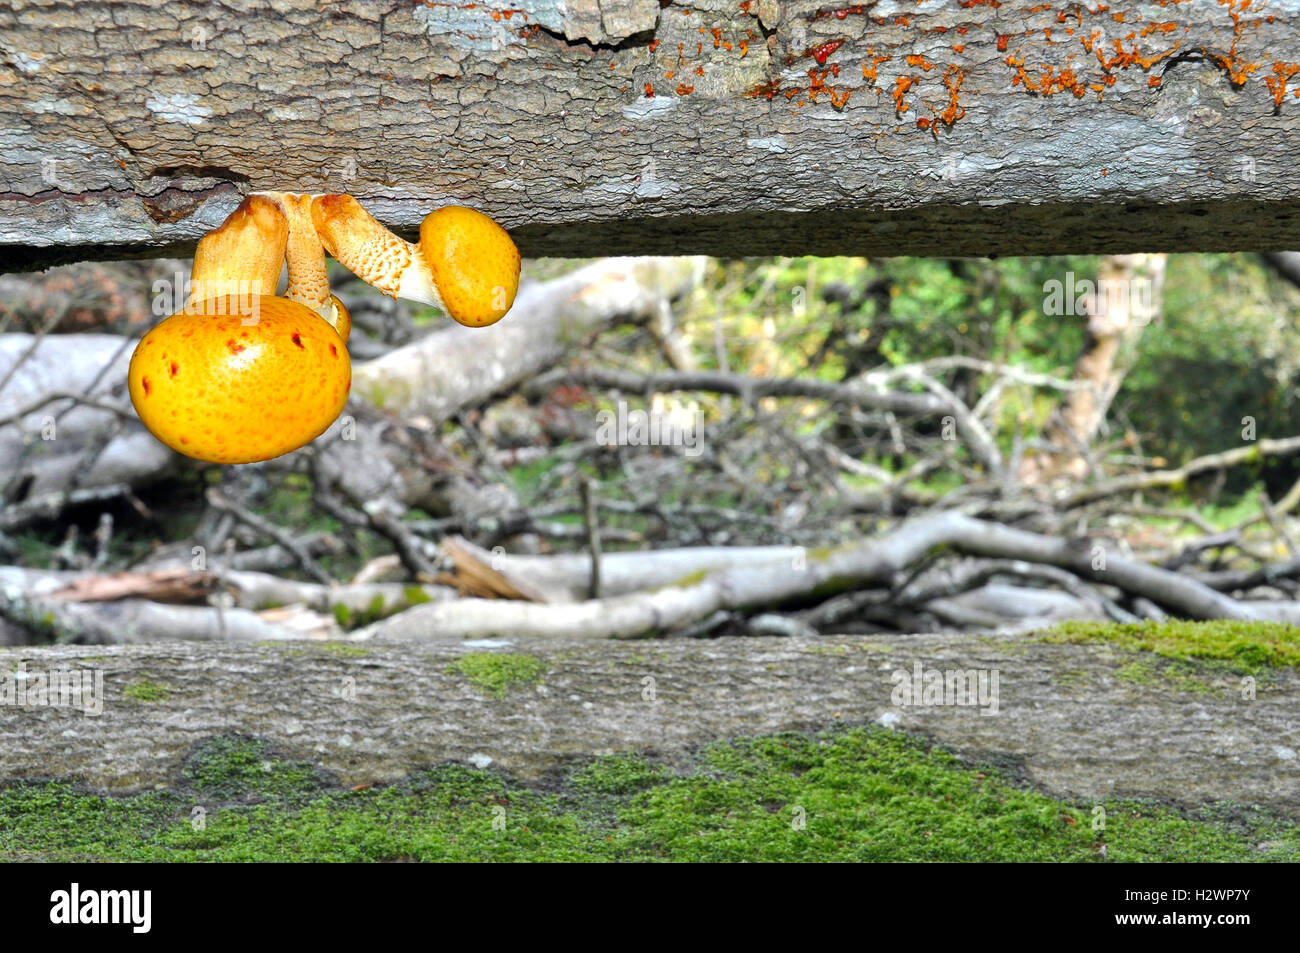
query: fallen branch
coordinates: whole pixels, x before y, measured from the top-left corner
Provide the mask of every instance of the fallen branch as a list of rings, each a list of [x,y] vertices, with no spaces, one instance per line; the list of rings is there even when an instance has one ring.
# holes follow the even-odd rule
[[[101,602],[132,598],[146,599],[155,602],[182,604],[204,602],[217,588],[217,579],[212,573],[181,570],[162,570],[153,572],[139,573],[128,572],[105,575],[87,576],[73,581],[49,594],[50,598],[78,602]]]
[[[644,374],[609,368],[590,368],[574,367],[566,370],[563,376],[567,382],[640,394],[677,391],[701,391],[739,396],[748,404],[767,397],[793,397],[823,400],[835,405],[857,406],[911,416],[933,416],[951,412],[952,401],[934,395],[881,390],[808,378],[765,378],[731,373],[703,371],[679,371]]]
[[[502,633],[597,638],[629,638],[675,630],[725,610],[744,611],[780,606],[816,593],[888,584],[896,574],[939,547],[949,547],[965,554],[1046,564],[1147,599],[1181,617],[1197,619],[1259,619],[1257,609],[1177,573],[1121,557],[1086,539],[1064,540],[1015,529],[950,512],[909,521],[885,536],[856,541],[823,553],[801,554],[793,560],[763,560],[709,571],[694,564],[695,573],[659,589],[569,604],[549,605],[468,599],[452,603],[416,607],[366,629],[365,636],[380,639],[470,638]],[[613,570],[614,554],[606,557],[607,568]]]
[[[1127,474],[1054,495],[1052,501],[1064,508],[1072,508],[1107,497],[1144,490],[1177,486],[1200,474],[1243,464],[1262,458],[1291,456],[1300,453],[1300,437],[1282,439],[1263,439],[1246,446],[1197,458],[1179,468]]]
[[[215,509],[228,513],[247,526],[283,547],[295,557],[302,569],[318,581],[328,585],[334,583],[333,579],[314,558],[301,542],[289,532],[227,498],[217,488],[208,488],[206,495],[207,502]]]

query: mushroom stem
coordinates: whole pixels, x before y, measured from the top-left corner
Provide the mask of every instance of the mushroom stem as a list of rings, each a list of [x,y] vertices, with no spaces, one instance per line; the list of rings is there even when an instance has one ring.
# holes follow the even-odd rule
[[[288,283],[284,296],[313,310],[334,327],[346,341],[350,328],[350,317],[340,301],[331,294],[326,266],[325,253],[312,220],[312,196],[285,192],[266,192],[254,194],[273,204],[287,224],[287,242],[283,250],[288,266]]]
[[[328,252],[363,280],[394,298],[402,298],[427,304],[446,310],[431,273],[419,246],[396,236],[365,210],[354,197],[344,194],[315,195],[311,202],[312,219],[316,233]]]
[[[274,294],[284,261],[289,232],[288,223],[276,204],[264,196],[253,194],[246,197],[218,228],[198,242],[191,275],[191,292],[186,308],[192,308],[204,301],[228,295],[250,296]]]
[[[200,242],[194,265],[194,281],[250,281],[255,293],[273,295],[282,259],[288,262],[288,284],[284,297],[315,311],[346,340],[352,323],[345,307],[330,291],[325,259],[326,251],[368,283],[391,296],[435,306],[466,326],[481,327],[494,323],[510,311],[518,286],[521,256],[507,232],[488,217],[472,209],[452,205],[432,212],[421,224],[419,244],[405,241],[384,227],[351,196],[344,194],[309,195],[271,191],[250,194],[221,227]],[[200,289],[193,298],[201,301],[212,293]]]

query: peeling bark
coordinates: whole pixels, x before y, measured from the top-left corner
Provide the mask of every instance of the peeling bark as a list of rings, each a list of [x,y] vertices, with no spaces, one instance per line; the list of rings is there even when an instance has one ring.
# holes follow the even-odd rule
[[[409,235],[430,209],[453,201],[481,208],[509,227],[525,255],[812,253],[962,255],[1282,248],[1300,243],[1297,83],[1286,62],[1300,46],[1300,2],[1277,0],[1257,11],[1241,0],[1144,3],[849,4],[706,1],[684,5],[637,0],[491,0],[485,3],[294,4],[274,13],[226,4],[177,6],[164,0],[80,3],[21,0],[0,13],[0,271],[96,257],[184,255],[252,189],[353,193],[385,223]]]

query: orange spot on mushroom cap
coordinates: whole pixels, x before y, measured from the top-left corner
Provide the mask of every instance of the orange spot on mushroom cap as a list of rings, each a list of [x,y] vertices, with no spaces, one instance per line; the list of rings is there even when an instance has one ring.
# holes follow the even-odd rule
[[[420,228],[420,250],[432,270],[437,289],[451,317],[465,326],[480,327],[493,324],[508,312],[516,296],[521,263],[519,252],[507,232],[487,216],[475,210],[460,206],[450,206],[435,211],[425,218]]]
[[[133,355],[127,376],[131,399],[143,423],[164,444],[185,455],[209,462],[235,464],[269,459],[295,450],[319,436],[340,414],[346,402],[346,383],[351,381],[350,364],[343,341],[328,323],[304,306],[283,298],[255,297],[256,310],[251,315],[220,299],[207,302],[197,312],[172,315],[147,333]]]

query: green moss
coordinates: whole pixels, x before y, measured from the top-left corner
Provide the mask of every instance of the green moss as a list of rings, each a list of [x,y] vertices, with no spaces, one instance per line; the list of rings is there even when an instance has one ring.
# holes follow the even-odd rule
[[[318,792],[323,785],[311,766],[304,762],[285,762],[275,759],[264,743],[256,739],[240,737],[219,737],[211,740],[193,753],[182,770],[183,775],[199,799],[216,799],[225,801],[259,799],[270,797],[293,799]]]
[[[148,680],[142,679],[129,683],[123,690],[123,696],[142,702],[152,702],[166,700],[170,695],[171,691],[167,686]]]
[[[321,653],[332,655],[341,658],[361,658],[370,654],[371,650],[368,646],[344,641],[295,640],[283,643],[269,643],[277,646],[285,658],[301,658],[312,654]]]
[[[663,588],[686,588],[697,585],[703,581],[709,574],[708,570],[701,569],[685,575]]]
[[[1086,685],[1091,681],[1089,675],[1085,670],[1075,669],[1061,670],[1053,672],[1052,677],[1053,683],[1067,689],[1072,689]]]
[[[345,658],[361,658],[369,655],[371,651],[368,647],[354,643],[335,641],[328,641],[311,644],[314,650]]]
[[[1059,644],[1109,643],[1126,650],[1151,652],[1169,659],[1187,662],[1221,662],[1226,669],[1239,674],[1256,674],[1265,669],[1300,665],[1300,627],[1263,622],[1213,621],[1205,622],[1167,621],[1129,624],[1074,622],[1060,624],[1041,636],[1041,641]]]
[[[431,599],[418,585],[404,588],[402,599],[395,600],[390,605],[382,594],[377,594],[362,608],[353,610],[343,603],[334,603],[331,608],[336,621],[342,629],[348,630],[364,627],[387,617],[413,605],[428,601]]]
[[[465,654],[446,670],[451,674],[460,673],[476,687],[485,693],[503,699],[511,688],[519,685],[539,683],[547,667],[541,660],[529,655],[485,652]]]
[[[663,783],[671,777],[666,770],[638,756],[626,755],[613,755],[595,761],[573,774],[570,780],[572,788],[579,793],[605,795],[631,795]]]
[[[1300,829],[1294,819],[1226,803],[1188,812],[1136,801],[1075,802],[1058,800],[1026,789],[990,767],[970,766],[919,739],[877,728],[852,728],[811,735],[783,734],[712,744],[683,776],[672,773],[636,756],[618,755],[586,762],[545,792],[514,784],[493,773],[451,765],[415,774],[392,786],[352,789],[327,784],[306,765],[280,762],[256,739],[222,738],[205,745],[188,763],[176,789],[114,799],[82,792],[60,782],[0,787],[0,860],[574,861],[1096,861],[1103,843],[1110,861],[1300,861]],[[1105,830],[1091,829],[1096,807],[1105,810]],[[191,823],[196,805],[205,809],[203,825]]]
[[[1157,663],[1141,660],[1133,660],[1117,670],[1116,676],[1121,680],[1150,687],[1163,687],[1178,691],[1208,694],[1217,693],[1218,689],[1212,680],[1186,663],[1167,661]]]
[[[406,586],[403,591],[406,607],[413,606],[429,602],[432,598],[421,586]]]

